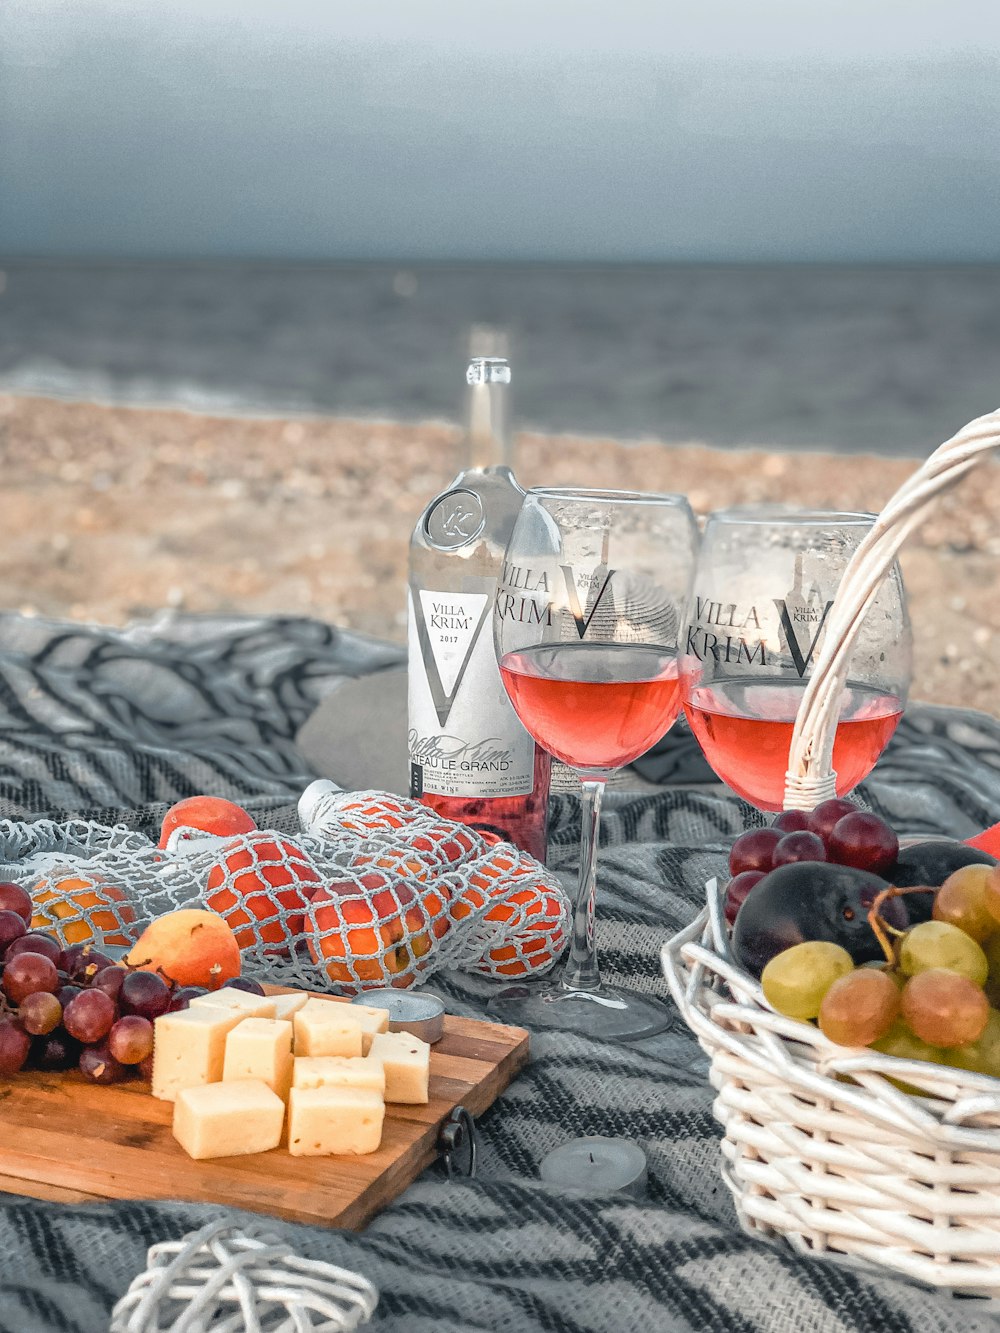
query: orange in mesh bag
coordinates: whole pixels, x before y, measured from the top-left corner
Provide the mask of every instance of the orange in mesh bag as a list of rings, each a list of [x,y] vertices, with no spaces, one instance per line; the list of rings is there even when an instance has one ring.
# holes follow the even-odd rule
[[[322,877],[307,854],[293,842],[268,831],[256,830],[227,840],[217,853],[206,879],[206,905],[221,915],[233,931],[241,949],[263,944],[289,948],[302,933],[304,914],[310,895],[322,884]]]
[[[99,873],[68,868],[60,868],[50,872],[35,883],[26,886],[32,900],[31,930],[45,932],[55,928],[59,939],[66,945],[79,944],[92,944],[127,947],[132,940],[125,930],[136,922],[136,914],[124,890]]]

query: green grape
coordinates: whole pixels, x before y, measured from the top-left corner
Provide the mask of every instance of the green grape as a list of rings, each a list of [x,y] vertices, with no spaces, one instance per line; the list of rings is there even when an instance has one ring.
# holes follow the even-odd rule
[[[854,971],[854,963],[849,953],[838,945],[825,941],[807,941],[788,948],[772,958],[763,970],[761,982],[765,997],[775,1010],[789,1017],[804,1020],[816,1018],[825,995],[834,982]]]
[[[820,1029],[832,1041],[844,1046],[866,1046],[888,1033],[900,1009],[900,991],[887,972],[871,969],[859,969],[835,981],[823,997],[818,1016]]]
[[[872,1049],[899,1059],[919,1061],[935,1064],[944,1064],[945,1060],[943,1051],[916,1037],[901,1019],[897,1021],[886,1035],[872,1043]],[[892,1077],[887,1080],[900,1090],[911,1095],[924,1096],[930,1095],[923,1088]]]
[[[902,994],[902,1016],[914,1034],[922,1040],[941,1048],[952,1048],[976,1041],[984,1030],[989,1014],[988,1002],[981,988],[962,974],[939,968],[920,972],[909,980]]]
[[[987,957],[980,945],[962,930],[950,923],[933,920],[918,924],[909,930],[903,939],[900,951],[900,971],[911,977],[928,970],[946,970],[968,978],[979,988],[985,984],[988,973]]]
[[[950,1049],[945,1052],[945,1061],[948,1065],[977,1073],[1000,1077],[1000,1013],[991,1007],[984,1030],[976,1041]]]
[[[992,866],[973,864],[958,868],[944,882],[935,895],[932,912],[934,921],[951,923],[980,944],[997,930],[997,921],[990,911],[986,901],[986,889],[994,870]]]

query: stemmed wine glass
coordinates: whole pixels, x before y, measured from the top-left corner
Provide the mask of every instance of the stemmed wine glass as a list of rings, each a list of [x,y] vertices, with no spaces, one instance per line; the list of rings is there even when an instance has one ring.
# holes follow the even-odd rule
[[[494,637],[502,680],[517,715],[537,744],[574,769],[581,780],[582,828],[580,870],[570,950],[557,981],[506,992],[490,1003],[493,1011],[511,1023],[577,1029],[599,1037],[633,1039],[663,1030],[669,1019],[663,1007],[638,996],[616,992],[602,984],[595,949],[596,868],[601,800],[609,774],[640,756],[664,734],[679,714],[683,696],[676,650],[698,542],[696,520],[683,496],[539,487],[526,493],[506,550],[494,608]]]
[[[872,514],[802,510],[766,505],[723,510],[710,514],[704,530],[685,627],[683,669],[686,717],[711,767],[732,790],[762,811],[781,811],[794,722],[844,568],[875,520]],[[867,613],[852,658],[835,737],[833,760],[838,797],[845,795],[870,773],[901,719],[912,668],[912,640],[901,573],[895,564]]]

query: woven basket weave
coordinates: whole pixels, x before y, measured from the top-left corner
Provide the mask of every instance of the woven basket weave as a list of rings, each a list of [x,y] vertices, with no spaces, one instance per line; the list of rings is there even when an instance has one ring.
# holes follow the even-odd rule
[[[724,1127],[722,1171],[746,1230],[785,1237],[798,1251],[824,1251],[876,1264],[938,1288],[1000,1298],[1000,1080],[947,1067],[834,1045],[814,1026],[783,1017],[768,1006],[758,983],[734,963],[729,949],[719,884],[707,885],[708,905],[693,923],[662,947],[662,966],[675,1002],[711,1060],[716,1115]],[[999,410],[974,421],[938,449],[892,497],[847,567],[828,621],[827,633],[801,704],[790,749],[784,808],[809,809],[835,794],[831,759],[839,702],[847,678],[853,645],[865,614],[905,539],[922,522],[938,497],[1000,444]]]

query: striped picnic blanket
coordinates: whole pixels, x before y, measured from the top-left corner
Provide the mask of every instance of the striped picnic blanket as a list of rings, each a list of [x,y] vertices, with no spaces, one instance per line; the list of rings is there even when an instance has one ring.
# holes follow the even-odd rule
[[[718,1170],[718,1139],[704,1057],[678,1016],[665,1034],[629,1047],[551,1031],[533,1039],[533,1062],[481,1120],[482,1160],[477,1181],[449,1180],[435,1167],[359,1235],[273,1223],[303,1255],[326,1258],[364,1273],[382,1292],[373,1328],[400,1333],[504,1330],[513,1333],[603,1333],[737,1330],[741,1333],[956,1333],[997,1327],[981,1303],[949,1301],[892,1278],[793,1255],[790,1249],[743,1235]],[[264,825],[295,828],[294,801],[312,776],[293,743],[296,731],[322,697],[348,677],[399,663],[400,650],[306,620],[172,617],[119,632],[0,617],[0,818],[78,814],[153,831],[168,802],[203,790],[245,801]],[[691,782],[675,769],[669,789],[610,795],[603,839],[598,938],[605,973],[670,1002],[657,968],[661,941],[694,916],[704,880],[722,867],[725,842],[756,816],[729,795]],[[179,1237],[227,1210],[183,1203],[60,1206],[0,1195],[0,1333],[99,1333],[154,1241]],[[1000,724],[979,714],[913,705],[863,796],[901,832],[967,835],[1000,818]],[[579,1134],[605,1134],[638,1140],[650,1161],[649,1195],[643,1200],[569,1196],[539,1182],[538,1161],[551,1147]],[[551,865],[572,883],[580,812],[572,795],[553,797]],[[479,1016],[488,984],[453,975],[439,985],[454,1011]]]

